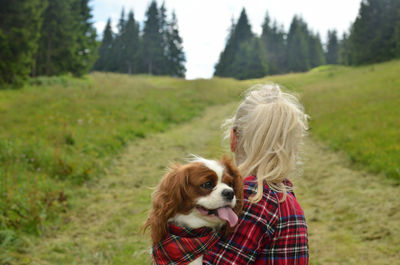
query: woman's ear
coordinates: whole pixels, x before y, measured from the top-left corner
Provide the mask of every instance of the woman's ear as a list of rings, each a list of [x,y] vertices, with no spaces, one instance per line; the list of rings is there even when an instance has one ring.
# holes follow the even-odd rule
[[[232,152],[234,153],[236,151],[237,145],[237,134],[235,129],[231,129],[230,138],[230,147]]]

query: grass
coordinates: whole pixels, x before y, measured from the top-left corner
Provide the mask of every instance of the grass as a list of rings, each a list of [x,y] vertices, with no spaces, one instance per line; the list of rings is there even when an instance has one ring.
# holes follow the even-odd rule
[[[63,222],[52,225],[41,237],[30,237],[22,251],[7,252],[4,256],[4,260],[12,264],[55,264],[64,265],[86,264],[141,265],[150,263],[150,244],[149,235],[143,234],[139,231],[150,209],[152,188],[156,185],[163,174],[170,161],[180,161],[190,153],[217,158],[228,151],[227,146],[221,145],[220,123],[232,113],[237,104],[233,103],[227,105],[208,108],[202,116],[182,125],[137,141],[125,149],[120,158],[116,160],[107,172],[106,176],[90,187],[84,186],[77,188],[77,192],[81,194],[69,202],[72,209],[63,215]],[[331,152],[322,144],[310,139],[305,143],[304,158],[304,175],[294,179],[296,196],[305,211],[309,229],[310,265],[322,265],[397,264],[400,259],[400,213],[398,209],[398,186],[393,185],[392,181],[382,176],[347,168],[350,162],[339,152]]]
[[[90,187],[86,186],[77,187],[76,193],[80,194],[69,201],[71,209],[68,213],[62,214],[62,220],[48,227],[41,237],[29,237],[19,249],[6,252],[2,258],[12,264],[57,264],[61,265],[88,264],[141,264],[149,264],[150,260],[149,252],[150,248],[148,235],[143,235],[140,229],[148,213],[151,202],[150,196],[152,189],[164,173],[169,162],[176,161],[183,162],[183,158],[192,153],[207,157],[220,157],[224,151],[221,144],[221,137],[220,124],[225,117],[231,114],[235,104],[230,103],[226,106],[209,107],[204,115],[182,125],[177,126],[162,133],[153,134],[130,145],[125,149],[120,158],[116,160],[108,170],[106,176]]]
[[[269,77],[260,81],[272,80],[300,93],[301,99],[311,117],[311,130],[314,135],[326,143],[335,151],[341,150],[345,151],[348,157],[357,168],[362,168],[374,173],[381,173],[400,182],[400,137],[399,133],[400,121],[400,78],[399,74],[400,60],[385,63],[353,68],[341,66],[323,66],[303,74],[293,74]]]
[[[126,75],[95,73],[82,80],[67,77],[53,78],[42,78],[32,81],[32,85],[20,90],[0,90],[0,164],[0,246],[5,247],[17,245],[16,241],[23,233],[42,234],[47,220],[56,218],[61,212],[68,210],[68,200],[75,196],[73,191],[78,184],[89,183],[93,179],[103,174],[109,163],[129,142],[144,138],[149,134],[164,131],[177,124],[185,122],[201,114],[206,107],[217,104],[223,104],[238,98],[243,85],[231,79],[220,79],[187,81],[175,78],[142,76],[130,77]]]
[[[275,76],[255,80],[241,81],[230,79],[195,80],[191,81],[166,77],[136,76],[94,73],[82,80],[68,77],[35,79],[22,90],[0,90],[0,228],[0,258],[10,254],[22,264],[36,264],[34,258],[44,261],[44,256],[51,256],[50,264],[74,264],[74,256],[82,257],[85,264],[119,264],[128,263],[133,250],[148,248],[147,241],[138,235],[128,233],[136,230],[144,219],[151,192],[142,188],[154,184],[167,161],[200,150],[204,156],[215,156],[222,152],[219,143],[219,131],[208,137],[206,132],[222,121],[207,120],[199,127],[192,123],[181,133],[169,134],[170,130],[199,116],[207,109],[209,117],[214,118],[213,111],[221,111],[208,107],[237,101],[242,91],[253,84],[274,81],[282,84],[290,90],[298,92],[311,118],[311,134],[345,157],[341,162],[320,164],[318,168],[351,162],[352,167],[387,176],[395,182],[388,184],[382,175],[377,175],[386,184],[375,188],[366,195],[371,196],[377,191],[385,199],[385,193],[397,191],[388,187],[400,184],[400,140],[398,131],[400,112],[400,80],[398,73],[400,60],[386,63],[354,68],[339,66],[323,66],[306,73]],[[355,190],[348,190],[338,186],[339,192],[330,192],[330,205],[312,203],[322,200],[329,191],[317,186],[302,197],[312,194],[305,204],[310,209],[330,208],[325,216],[318,216],[318,212],[308,212],[313,226],[321,229],[316,240],[330,240],[339,244],[346,242],[336,253],[351,253],[352,248],[345,248],[366,241],[365,246],[373,247],[376,242],[382,243],[372,256],[386,248],[390,254],[398,232],[379,234],[368,220],[358,217],[366,215],[373,219],[377,217],[368,206],[369,198]],[[323,183],[329,187],[340,183],[335,177],[348,181],[348,186],[358,187],[354,179],[363,178],[363,174],[340,171],[336,175],[312,169],[306,187],[317,181],[321,172],[322,177],[329,175],[331,182]],[[107,188],[95,189],[98,179],[125,148],[129,148],[130,157],[115,174],[107,173]],[[379,211],[379,218],[390,223],[395,205],[373,198],[386,206]],[[52,242],[49,238],[64,232],[68,233],[56,246],[39,244],[41,237]],[[120,193],[126,198],[132,197],[132,201],[119,207],[114,200]],[[152,138],[147,142],[147,138],[156,132],[171,138]],[[364,229],[366,235],[361,235],[352,230],[352,226]],[[151,150],[160,144],[158,141],[168,142],[162,150]],[[133,236],[118,241],[112,234]],[[336,225],[345,226],[347,230],[336,233]],[[88,225],[98,222],[100,226],[93,231]],[[125,184],[133,188],[121,193],[121,188]],[[87,229],[87,239],[77,239]],[[338,204],[334,198],[350,198]],[[87,249],[77,249],[76,245],[87,244]],[[146,256],[141,252],[136,252],[139,260]],[[121,176],[130,177],[132,182],[121,180]],[[32,249],[40,255],[25,254]],[[377,181],[373,176],[368,175],[367,181]],[[320,264],[329,264],[329,260],[320,259]],[[107,203],[104,212],[99,201]],[[105,237],[103,241],[98,243],[95,237]],[[353,264],[350,260],[343,259],[343,263]],[[365,227],[356,222],[369,223]],[[35,248],[36,243],[44,249]],[[123,170],[136,173],[130,175]],[[347,174],[348,179],[339,174]],[[342,195],[342,190],[350,193]],[[88,218],[80,221],[80,216]],[[358,209],[353,210],[347,204]]]
[[[378,264],[382,265],[399,264],[400,256],[400,216],[397,210],[399,203],[398,197],[399,187],[393,179],[386,178],[381,174],[372,174],[365,171],[352,168],[351,163],[342,152],[332,152],[322,143],[318,141],[307,141],[305,145],[304,173],[302,177],[295,180],[296,194],[305,212],[309,229],[310,257],[310,264],[318,265],[337,264],[355,265],[362,264]]]

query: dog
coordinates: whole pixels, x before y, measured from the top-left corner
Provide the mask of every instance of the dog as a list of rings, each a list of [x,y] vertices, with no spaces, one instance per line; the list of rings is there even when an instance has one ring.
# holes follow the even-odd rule
[[[229,233],[238,222],[238,218],[243,206],[243,182],[238,170],[230,159],[224,156],[220,161],[206,159],[198,156],[193,156],[189,163],[184,165],[176,164],[164,175],[153,194],[152,208],[144,225],[145,229],[149,227],[151,231],[151,237],[153,245],[153,258],[156,264],[168,264],[172,261],[178,263],[183,260],[190,264],[202,264],[203,251],[212,246],[218,238],[218,233],[223,226],[228,223],[225,233]],[[189,237],[182,237],[182,242],[176,242],[183,232],[189,233]],[[178,244],[181,249],[168,253],[168,247],[176,248]],[[169,236],[174,228],[179,236]],[[187,249],[197,244],[200,249]],[[191,252],[180,256],[185,251]],[[180,254],[173,257],[175,252]],[[190,244],[186,240],[192,240]]]

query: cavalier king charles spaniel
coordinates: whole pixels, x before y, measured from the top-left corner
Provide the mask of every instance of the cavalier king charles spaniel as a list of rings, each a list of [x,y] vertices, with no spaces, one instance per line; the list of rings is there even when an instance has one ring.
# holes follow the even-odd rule
[[[210,160],[197,156],[193,156],[189,163],[184,165],[177,164],[173,165],[167,174],[163,176],[153,195],[152,209],[144,225],[145,228],[149,227],[151,231],[151,236],[153,244],[153,258],[157,261],[154,255],[154,246],[160,245],[160,242],[165,242],[171,232],[170,227],[172,226],[195,231],[205,227],[217,233],[225,223],[229,223],[224,233],[229,233],[236,224],[243,205],[243,186],[242,179],[237,168],[233,164],[232,160],[224,156],[220,161]],[[192,264],[201,264],[202,259],[202,255],[196,255]],[[166,253],[165,248],[160,246],[162,249],[161,253]]]

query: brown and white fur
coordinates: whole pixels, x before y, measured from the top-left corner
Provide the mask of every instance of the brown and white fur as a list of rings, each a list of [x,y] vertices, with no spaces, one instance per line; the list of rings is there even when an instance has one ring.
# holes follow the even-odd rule
[[[219,161],[205,159],[200,157],[194,156],[190,163],[183,165],[177,164],[172,166],[170,170],[163,177],[153,194],[153,207],[144,226],[145,228],[150,227],[153,244],[157,243],[164,239],[167,235],[167,223],[172,221],[175,225],[188,227],[194,229],[202,227],[210,227],[214,229],[219,229],[229,220],[230,226],[237,224],[229,218],[220,219],[219,215],[221,209],[225,210],[228,209],[232,215],[238,215],[242,209],[243,197],[243,188],[242,179],[237,168],[233,164],[230,158],[224,157]],[[190,263],[191,264],[202,264],[202,256]]]

